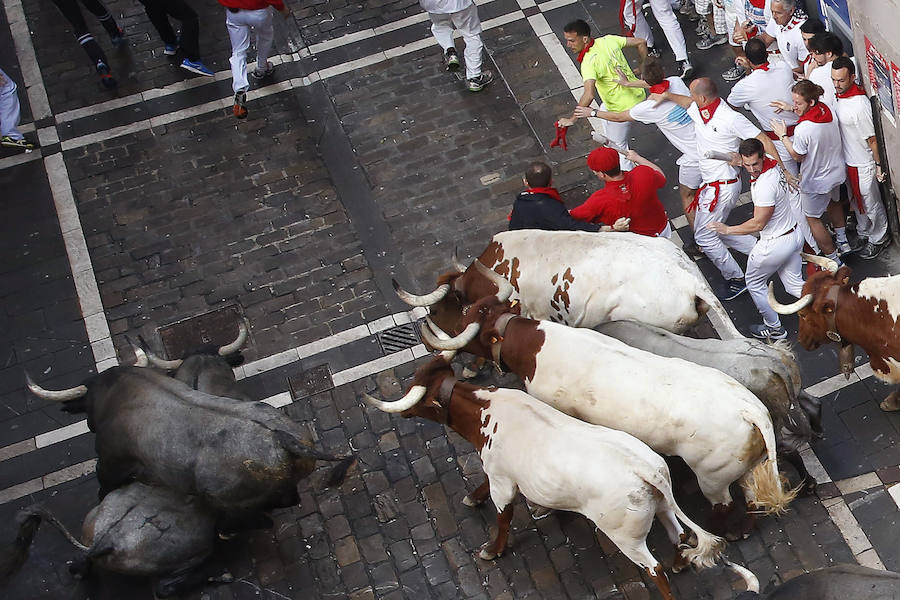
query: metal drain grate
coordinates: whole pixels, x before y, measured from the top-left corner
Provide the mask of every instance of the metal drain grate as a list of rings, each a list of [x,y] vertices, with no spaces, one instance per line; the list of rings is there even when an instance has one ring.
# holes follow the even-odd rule
[[[334,388],[334,384],[332,378],[329,366],[324,364],[319,366],[311,368],[296,375],[288,378],[288,382],[293,400],[296,401]]]
[[[394,353],[415,346],[420,343],[419,335],[415,323],[409,323],[377,333],[376,336],[382,348],[382,352],[386,355]]]
[[[232,342],[238,334],[238,324],[241,318],[240,308],[236,305],[232,305],[176,322],[172,324],[160,327],[157,330],[168,358],[172,359],[181,358],[186,352],[205,344],[223,345]]]

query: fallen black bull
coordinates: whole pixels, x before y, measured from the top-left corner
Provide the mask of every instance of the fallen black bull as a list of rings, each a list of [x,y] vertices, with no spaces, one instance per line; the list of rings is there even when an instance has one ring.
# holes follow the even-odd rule
[[[742,592],[737,596],[737,600],[895,600],[900,599],[900,573],[878,570],[857,565],[837,565],[824,569],[804,574],[789,580],[768,592],[760,594],[749,592]]]

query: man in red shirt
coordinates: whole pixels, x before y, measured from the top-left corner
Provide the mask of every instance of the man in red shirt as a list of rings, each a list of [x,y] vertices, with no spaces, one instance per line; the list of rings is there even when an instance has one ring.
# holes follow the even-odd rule
[[[588,166],[600,180],[605,182],[605,186],[591,195],[583,204],[571,210],[570,214],[576,219],[593,223],[613,223],[624,217],[630,218],[630,232],[655,237],[659,236],[670,238],[671,231],[666,213],[657,195],[657,190],[665,186],[666,178],[658,166],[631,150],[625,156],[638,166],[624,173],[619,166],[619,153],[610,147],[601,147],[592,151],[587,158]]]

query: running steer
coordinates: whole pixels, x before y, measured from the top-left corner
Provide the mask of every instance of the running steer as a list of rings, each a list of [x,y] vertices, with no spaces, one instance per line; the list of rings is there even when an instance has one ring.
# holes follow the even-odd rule
[[[900,596],[900,573],[869,568],[857,565],[843,564],[803,574],[789,580],[764,594],[745,592],[739,594],[736,600],[897,600]]]
[[[278,410],[262,402],[247,402],[198,392],[156,370],[119,366],[100,373],[83,385],[64,391],[45,391],[29,379],[28,388],[39,397],[63,402],[63,410],[70,412],[87,412],[88,427],[96,434],[97,470],[101,498],[114,489],[132,480],[164,486],[185,495],[198,495],[210,508],[229,516],[295,505],[299,500],[296,483],[313,471],[316,459],[341,462],[333,471],[330,483],[339,483],[355,459],[351,457],[336,457],[316,452],[304,438],[304,429]]]
[[[418,369],[411,388],[403,399],[387,403],[365,395],[366,402],[384,411],[408,417],[418,416],[444,424],[468,440],[480,454],[487,480],[462,502],[470,506],[482,503],[489,494],[498,512],[496,538],[482,547],[479,556],[487,561],[498,557],[506,547],[516,493],[521,492],[527,499],[549,508],[578,512],[592,521],[630,560],[645,570],[666,600],[674,599],[664,570],[645,544],[655,515],[659,517],[677,551],[673,571],[692,564],[700,569],[715,564],[724,549],[724,540],[701,529],[684,514],[673,498],[669,470],[664,460],[632,435],[572,419],[519,390],[481,387],[457,381],[446,356],[438,356]],[[697,547],[688,547],[681,521],[693,530],[697,537]],[[758,583],[751,573],[743,571],[749,589],[758,589]]]
[[[803,296],[791,305],[781,305],[775,298],[771,283],[769,290],[769,300],[774,310],[782,314],[799,313],[798,342],[810,352],[830,340],[841,344],[839,355],[841,370],[848,379],[854,367],[854,345],[858,345],[866,351],[875,376],[888,383],[900,383],[900,276],[867,278],[858,283],[850,283],[850,269],[825,258],[803,254],[807,259],[825,268],[809,277],[802,290]],[[886,411],[900,411],[899,391],[893,391],[879,406]]]
[[[460,271],[439,276],[437,288],[429,294],[418,296],[405,291],[394,281],[394,286],[401,299],[414,306],[428,306],[433,320],[443,329],[450,330],[460,315],[463,307],[484,297],[498,294],[501,284],[495,280],[508,281],[514,289],[513,297],[521,302],[523,315],[536,319],[548,320],[576,327],[592,327],[610,320],[634,320],[680,333],[696,322],[707,310],[712,309],[733,337],[743,337],[733,325],[697,267],[683,252],[668,240],[627,233],[596,233],[557,231],[517,230],[497,234],[475,262],[466,269],[459,265]],[[491,270],[502,277],[490,277]],[[478,269],[480,265],[488,266],[488,270]]]
[[[201,568],[213,551],[216,535],[213,516],[195,501],[163,488],[132,483],[107,495],[100,504],[89,512],[82,525],[81,543],[49,512],[36,505],[20,511],[17,517],[19,528],[15,546],[0,555],[0,580],[12,575],[21,567],[27,557],[29,547],[43,518],[59,529],[66,539],[84,553],[84,557],[70,566],[72,573],[82,576],[93,566],[127,575],[157,577],[158,581],[155,591],[157,596],[167,597],[207,582],[206,570]],[[228,573],[215,579],[222,582],[232,581]]]
[[[715,517],[713,532],[725,531],[725,520],[733,502],[728,487],[735,481],[742,483],[750,512],[780,513],[795,495],[784,490],[777,470],[774,428],[766,408],[752,393],[724,373],[679,359],[656,356],[589,329],[576,329],[555,323],[524,318],[510,313],[511,303],[486,298],[468,307],[457,328],[463,331],[453,339],[442,339],[423,328],[423,337],[430,346],[443,350],[464,350],[498,363],[523,378],[528,393],[569,415],[588,422],[630,433],[661,454],[681,456],[696,475],[702,492],[713,505]],[[748,534],[753,517],[747,519],[740,534]]]

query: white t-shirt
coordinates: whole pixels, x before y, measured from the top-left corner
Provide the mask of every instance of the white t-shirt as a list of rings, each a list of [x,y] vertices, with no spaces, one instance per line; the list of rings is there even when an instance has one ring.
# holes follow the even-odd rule
[[[792,141],[795,152],[805,156],[800,165],[800,188],[801,192],[821,194],[827,193],[846,179],[846,166],[844,162],[840,129],[836,119],[826,123],[816,123],[802,120],[796,127]]]
[[[694,101],[687,110],[694,123],[695,134],[701,175],[704,183],[715,181],[727,181],[737,177],[738,169],[721,160],[701,158],[706,150],[724,153],[736,152],[742,140],[758,136],[762,132],[744,116],[731,108],[722,100],[708,122],[704,124],[699,107]]]
[[[775,118],[783,120],[788,126],[795,125],[798,119],[795,113],[788,111],[776,113],[776,109],[770,106],[771,102],[778,100],[786,102],[791,106],[793,102],[790,89],[794,82],[792,70],[783,60],[769,65],[768,70],[756,69],[735,84],[727,99],[728,103],[737,107],[743,106],[749,109],[764,130],[771,131],[771,120]]]
[[[805,60],[809,53],[804,43],[800,29],[800,27],[806,20],[805,16],[800,19],[793,15],[788,24],[782,27],[773,19],[768,22],[765,33],[770,36],[776,39],[780,53],[793,69],[797,67]]]
[[[872,166],[874,162],[874,157],[866,140],[875,135],[871,105],[867,95],[858,95],[845,98],[837,98],[835,111],[839,122],[843,144],[843,154],[844,162],[849,166],[857,167]]]
[[[834,85],[832,79],[832,60],[823,65],[815,67],[810,73],[808,79],[823,88],[824,92],[820,99],[826,103],[833,111],[835,107],[835,98],[836,98]]]
[[[769,239],[777,237],[797,226],[797,221],[790,202],[790,191],[783,170],[777,164],[759,175],[756,180],[751,180],[750,188],[752,201],[756,207],[774,206],[774,211],[769,221],[760,232],[760,239]]]
[[[429,13],[440,14],[450,14],[459,12],[473,4],[473,0],[419,0],[420,4],[425,11]]]
[[[670,101],[664,101],[657,106],[654,101],[648,99],[637,104],[628,111],[631,117],[637,121],[646,124],[655,124],[666,137],[672,145],[682,153],[682,157],[677,161],[678,165],[697,163],[699,159],[693,121],[682,106]],[[668,90],[673,93],[686,96],[690,95],[689,89],[680,78],[672,76],[666,79],[670,84]]]

